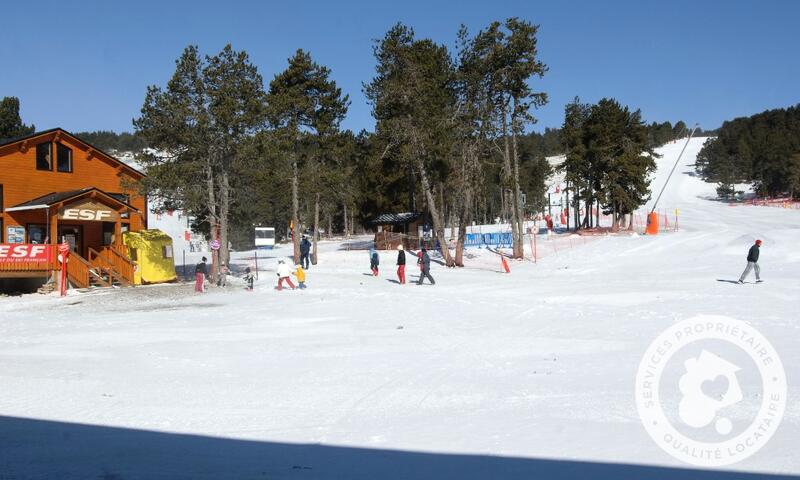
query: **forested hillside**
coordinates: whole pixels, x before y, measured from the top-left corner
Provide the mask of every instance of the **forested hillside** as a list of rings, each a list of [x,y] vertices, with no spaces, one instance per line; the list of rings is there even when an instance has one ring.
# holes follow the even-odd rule
[[[787,194],[796,197],[800,192],[800,104],[789,108],[769,110],[749,117],[744,117],[725,122],[719,130],[716,138],[709,140],[698,155],[696,169],[706,181],[718,183],[717,193],[722,197],[728,197],[735,194],[735,184],[747,183],[751,185],[756,193],[763,196],[776,196]]]

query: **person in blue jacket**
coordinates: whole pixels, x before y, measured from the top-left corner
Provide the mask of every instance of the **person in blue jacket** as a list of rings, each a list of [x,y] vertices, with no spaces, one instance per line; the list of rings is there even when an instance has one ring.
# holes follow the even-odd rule
[[[378,252],[377,252],[374,247],[369,249],[370,263],[370,268],[374,277],[379,275],[379,265],[380,261]]]

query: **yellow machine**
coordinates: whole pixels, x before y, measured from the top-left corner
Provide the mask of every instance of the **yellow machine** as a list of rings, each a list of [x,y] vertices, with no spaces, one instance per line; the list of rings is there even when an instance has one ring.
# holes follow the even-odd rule
[[[177,279],[174,261],[173,242],[170,236],[159,230],[154,229],[134,232],[127,232],[123,234],[123,243],[127,246],[129,256],[137,266],[134,275],[134,284],[148,284],[169,282]]]

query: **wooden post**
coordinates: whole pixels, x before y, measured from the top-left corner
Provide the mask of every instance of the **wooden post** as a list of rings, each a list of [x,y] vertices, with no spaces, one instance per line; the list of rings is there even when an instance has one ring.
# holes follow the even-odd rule
[[[121,216],[118,211],[118,214],[115,225],[114,232],[114,243],[113,241],[115,247],[120,247],[122,243],[121,235],[122,231],[122,225]]]

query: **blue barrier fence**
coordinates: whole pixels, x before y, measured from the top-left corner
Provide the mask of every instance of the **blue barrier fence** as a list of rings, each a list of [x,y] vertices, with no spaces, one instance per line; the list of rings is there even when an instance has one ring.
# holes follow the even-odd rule
[[[497,246],[512,245],[513,241],[513,237],[511,232],[504,233],[466,234],[465,243],[465,247],[479,247],[484,245]]]

